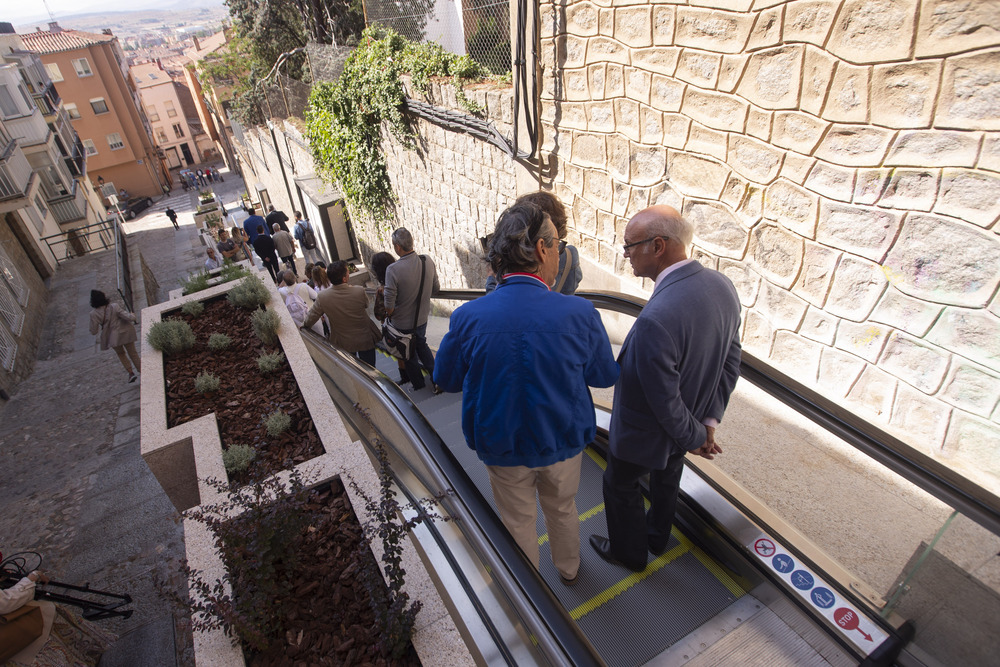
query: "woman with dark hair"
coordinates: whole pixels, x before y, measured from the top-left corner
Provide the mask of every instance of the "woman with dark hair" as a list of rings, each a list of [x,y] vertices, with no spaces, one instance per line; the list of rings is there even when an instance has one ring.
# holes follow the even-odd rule
[[[233,225],[231,233],[231,238],[236,246],[241,249],[245,259],[249,260],[251,266],[256,266],[249,246],[249,237],[244,229],[238,225]],[[234,259],[234,261],[239,261],[238,259]]]
[[[140,360],[135,345],[137,338],[135,327],[136,320],[135,315],[110,302],[103,292],[96,290],[91,290],[90,303],[93,309],[90,315],[90,333],[97,336],[102,350],[113,348],[122,365],[129,374],[128,382],[134,383],[140,370]]]

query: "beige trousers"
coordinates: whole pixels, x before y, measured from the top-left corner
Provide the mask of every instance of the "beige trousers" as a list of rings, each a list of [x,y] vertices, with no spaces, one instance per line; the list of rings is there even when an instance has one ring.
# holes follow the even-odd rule
[[[539,567],[539,547],[536,526],[537,511],[536,500],[541,506],[548,534],[553,563],[562,577],[572,579],[576,577],[580,561],[579,517],[575,502],[575,496],[579,487],[582,453],[571,458],[545,467],[533,468],[522,466],[487,466],[494,498],[503,523],[535,567]]]
[[[114,347],[113,349],[116,353],[122,365],[129,374],[133,374],[133,364],[136,373],[140,372],[140,361],[134,341],[126,344]],[[128,364],[131,357],[132,365]]]

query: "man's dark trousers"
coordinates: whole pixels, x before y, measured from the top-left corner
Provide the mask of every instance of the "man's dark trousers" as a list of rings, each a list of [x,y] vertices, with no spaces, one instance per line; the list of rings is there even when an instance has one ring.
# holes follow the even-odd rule
[[[647,549],[659,554],[667,547],[674,518],[680,481],[683,470],[685,452],[671,453],[663,470],[654,470],[618,459],[609,452],[606,469],[603,476],[603,491],[610,542],[613,556],[627,566],[636,569],[644,567],[647,561]],[[639,483],[642,477],[649,473],[650,510],[646,513]]]
[[[405,363],[405,368],[410,381],[414,389],[418,390],[423,388],[426,384],[421,371],[421,364],[433,378],[434,362],[434,356],[427,343],[426,338],[427,323],[413,329],[399,329],[403,333],[413,333],[413,353]],[[418,358],[420,363],[416,362]]]

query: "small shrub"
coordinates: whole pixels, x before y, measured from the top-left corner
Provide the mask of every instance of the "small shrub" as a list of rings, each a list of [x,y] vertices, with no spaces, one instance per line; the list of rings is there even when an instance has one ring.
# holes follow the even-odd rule
[[[195,335],[190,325],[186,322],[177,318],[168,318],[152,325],[147,336],[147,341],[155,349],[166,355],[174,354],[191,348],[195,342]]]
[[[266,422],[267,432],[269,436],[276,437],[285,432],[291,426],[291,420],[289,416],[280,410],[276,410],[267,417]]]
[[[281,321],[277,311],[273,309],[269,310],[259,309],[254,311],[251,318],[254,331],[258,338],[266,344],[271,345],[277,342],[277,332],[280,327]]]
[[[190,275],[186,280],[182,280],[182,294],[187,295],[208,289],[210,276],[208,272],[203,271],[199,273]]]
[[[229,282],[243,278],[251,275],[249,270],[238,264],[234,263],[231,259],[227,259],[220,270],[221,283]]]
[[[270,299],[270,293],[267,288],[259,278],[252,275],[248,275],[239,282],[227,295],[227,299],[232,305],[249,310],[255,309],[267,303]]]
[[[210,335],[207,345],[209,349],[213,351],[219,351],[227,349],[232,341],[228,335],[220,333],[214,333]]]
[[[298,582],[289,577],[298,567],[297,540],[307,527],[317,521],[319,516],[307,506],[308,495],[299,472],[292,471],[287,485],[274,476],[256,480],[236,490],[217,480],[207,480],[220,494],[225,494],[225,500],[188,511],[185,515],[207,527],[225,566],[221,579],[212,580],[203,572],[184,566],[182,570],[193,593],[183,601],[192,611],[192,627],[197,631],[224,628],[252,650],[262,652],[284,637],[289,608],[276,607],[276,601],[285,600],[286,605],[296,605],[291,594]],[[231,595],[228,590],[239,590],[239,595]]]
[[[184,314],[196,318],[200,316],[204,311],[205,307],[203,302],[199,301],[192,301],[184,304],[181,309]]]
[[[235,444],[224,450],[222,455],[225,468],[228,474],[232,475],[240,473],[246,470],[254,459],[256,455],[256,451],[252,446],[244,444]]]
[[[195,379],[195,387],[198,392],[203,394],[218,391],[220,384],[220,379],[216,376],[208,372],[200,372]]]
[[[285,361],[285,355],[280,351],[272,353],[260,355],[257,359],[258,368],[263,375],[267,375],[278,370]]]

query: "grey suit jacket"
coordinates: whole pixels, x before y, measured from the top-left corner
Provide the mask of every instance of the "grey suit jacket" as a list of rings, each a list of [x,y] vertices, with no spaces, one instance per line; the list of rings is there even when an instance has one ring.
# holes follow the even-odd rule
[[[693,262],[670,273],[655,290],[627,336],[619,356],[621,373],[615,387],[614,404],[610,427],[610,449],[617,458],[652,469],[664,469],[669,454],[698,448],[705,442],[707,431],[702,421],[707,418],[721,419],[738,377],[741,349],[739,339],[740,305],[737,293],[731,281],[720,273]]]

